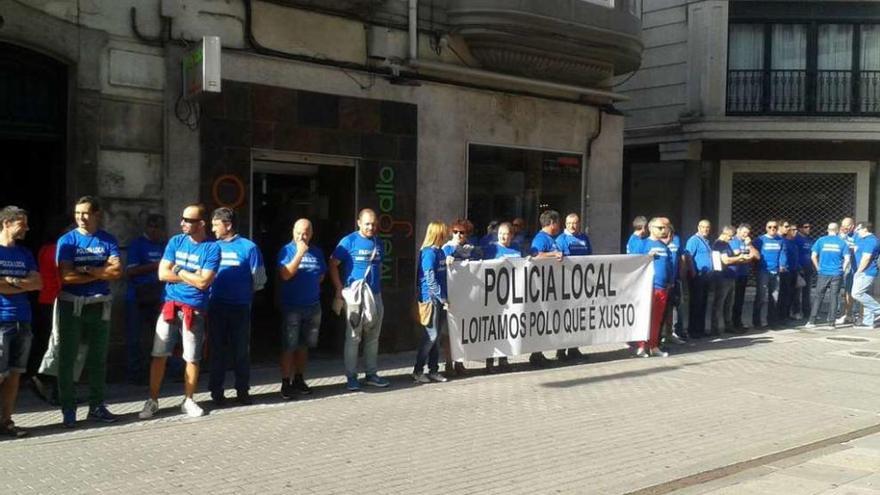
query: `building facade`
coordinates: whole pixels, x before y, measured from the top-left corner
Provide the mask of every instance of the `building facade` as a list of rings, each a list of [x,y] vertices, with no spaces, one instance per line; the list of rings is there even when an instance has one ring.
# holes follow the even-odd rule
[[[822,235],[826,223],[850,216],[875,219],[878,194],[876,169],[880,151],[880,1],[841,1],[653,0],[640,3],[645,49],[642,67],[615,88],[632,99],[619,105],[626,112],[624,201],[625,217],[641,214],[668,213],[686,234],[693,232],[700,217],[721,224],[749,222],[760,232],[770,217],[781,216],[796,222],[812,222],[815,234]]]
[[[634,1],[592,0],[515,1],[293,0],[0,0],[0,141],[14,153],[3,177],[20,185],[8,199],[33,211],[33,225],[67,211],[76,196],[95,193],[106,200],[105,227],[127,245],[149,212],[164,212],[174,233],[181,208],[192,201],[238,209],[242,232],[258,241],[270,266],[280,245],[289,240],[292,220],[303,215],[314,220],[317,243],[328,253],[340,237],[354,229],[356,210],[368,206],[379,212],[380,234],[388,257],[382,270],[388,314],[381,347],[386,350],[409,349],[415,344],[408,309],[414,296],[416,251],[428,221],[468,216],[483,230],[490,220],[523,217],[534,232],[541,208],[581,212],[598,252],[617,252],[621,218],[623,119],[612,106],[627,97],[611,91],[613,78],[636,69],[641,59],[640,25]],[[184,98],[182,65],[205,35],[220,39],[220,92]],[[256,300],[256,334],[275,335],[272,287]],[[327,317],[320,346],[337,349],[343,335]]]

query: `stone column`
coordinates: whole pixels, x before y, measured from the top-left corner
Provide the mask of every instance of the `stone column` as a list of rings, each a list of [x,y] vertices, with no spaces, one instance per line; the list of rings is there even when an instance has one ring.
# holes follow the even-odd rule
[[[587,176],[587,195],[585,203],[584,225],[589,226],[591,240],[595,254],[614,254],[620,252],[619,240],[621,236],[623,152],[623,134],[624,120],[623,116],[601,113],[601,133],[592,144]]]

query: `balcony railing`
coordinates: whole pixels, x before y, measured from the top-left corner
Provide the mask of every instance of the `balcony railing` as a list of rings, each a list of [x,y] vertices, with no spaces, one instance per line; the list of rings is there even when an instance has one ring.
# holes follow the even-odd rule
[[[729,70],[727,84],[727,114],[784,114],[849,115],[880,115],[880,71],[825,70],[810,72],[803,70]]]

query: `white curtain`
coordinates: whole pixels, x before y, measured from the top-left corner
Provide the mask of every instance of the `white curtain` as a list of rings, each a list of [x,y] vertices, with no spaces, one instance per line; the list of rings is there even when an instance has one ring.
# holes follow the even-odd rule
[[[853,26],[842,24],[825,24],[819,26],[818,33],[818,58],[817,62],[818,70],[850,70],[852,66]]]
[[[771,61],[772,69],[777,70],[806,70],[807,30],[805,25],[795,24],[774,24],[772,30],[772,56]]]
[[[763,25],[747,24],[731,24],[729,35],[729,50],[728,61],[730,70],[759,70],[763,69],[764,57],[764,38]]]
[[[872,25],[866,24],[862,26],[861,35],[861,70],[880,70],[880,25]]]

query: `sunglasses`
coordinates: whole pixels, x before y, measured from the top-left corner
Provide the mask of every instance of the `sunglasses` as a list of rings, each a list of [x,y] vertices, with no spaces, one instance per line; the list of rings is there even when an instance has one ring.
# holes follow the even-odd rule
[[[186,223],[193,224],[201,221],[203,220],[199,218],[195,218],[181,217],[181,220]]]

